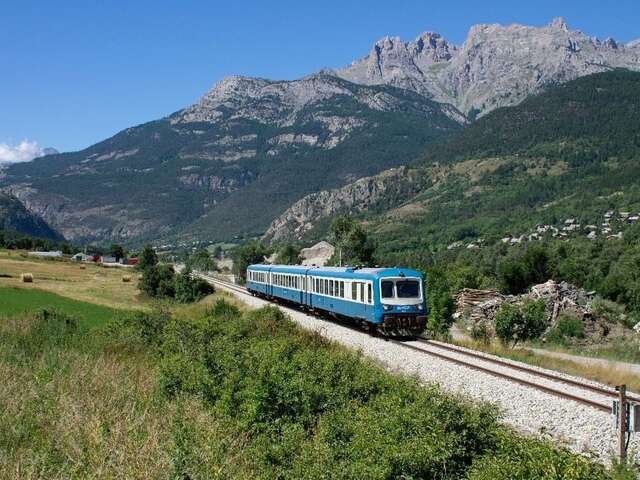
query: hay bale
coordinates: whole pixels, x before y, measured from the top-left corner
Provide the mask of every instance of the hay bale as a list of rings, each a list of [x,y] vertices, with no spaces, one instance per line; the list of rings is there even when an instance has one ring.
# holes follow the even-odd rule
[[[21,282],[26,283],[33,283],[33,274],[31,273],[21,273],[20,279],[21,277]]]
[[[122,278],[122,282],[124,283],[128,283],[131,282],[131,276],[127,275],[124,275]]]
[[[83,264],[78,267],[82,270],[85,270],[86,269],[86,265]]]

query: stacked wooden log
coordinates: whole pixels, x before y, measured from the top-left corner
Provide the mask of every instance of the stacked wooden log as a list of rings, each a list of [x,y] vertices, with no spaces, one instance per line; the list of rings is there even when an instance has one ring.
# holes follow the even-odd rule
[[[456,298],[456,317],[463,317],[469,320],[474,324],[479,322],[490,321],[495,317],[495,313],[501,304],[505,301],[505,297],[496,290],[482,290],[465,288],[460,291]]]

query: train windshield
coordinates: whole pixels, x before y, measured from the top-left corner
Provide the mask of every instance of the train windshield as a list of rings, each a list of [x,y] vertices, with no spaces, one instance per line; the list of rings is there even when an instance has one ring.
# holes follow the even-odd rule
[[[381,284],[381,297],[384,298],[393,298],[394,296],[394,282],[392,281],[386,280],[388,281],[382,281]]]
[[[399,280],[394,283],[396,283],[397,297],[400,298],[418,298],[420,295],[420,289],[419,282],[415,280]]]
[[[387,279],[381,281],[381,285],[380,294],[382,299],[415,299],[420,298],[420,281],[416,279]]]

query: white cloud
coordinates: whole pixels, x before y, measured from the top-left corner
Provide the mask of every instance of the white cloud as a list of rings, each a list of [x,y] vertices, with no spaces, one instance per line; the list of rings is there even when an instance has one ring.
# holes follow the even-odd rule
[[[18,144],[13,146],[5,143],[0,143],[0,163],[9,163],[26,162],[43,155],[44,153],[43,149],[35,141],[31,142],[25,139]]]

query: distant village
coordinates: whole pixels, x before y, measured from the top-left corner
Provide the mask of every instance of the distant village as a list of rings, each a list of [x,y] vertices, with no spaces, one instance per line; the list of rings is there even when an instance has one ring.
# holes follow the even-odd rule
[[[536,225],[534,231],[519,235],[507,235],[501,239],[501,243],[509,245],[517,245],[529,241],[541,240],[547,236],[560,239],[565,239],[582,235],[589,239],[605,238],[609,240],[622,239],[624,228],[640,221],[640,213],[635,214],[627,211],[620,211],[608,210],[603,216],[603,220],[599,225],[593,224],[583,225],[574,218],[568,218],[559,226],[544,224]],[[461,248],[478,249],[485,243],[484,239],[480,238],[470,242],[458,241],[452,243],[446,248],[450,250]]]

